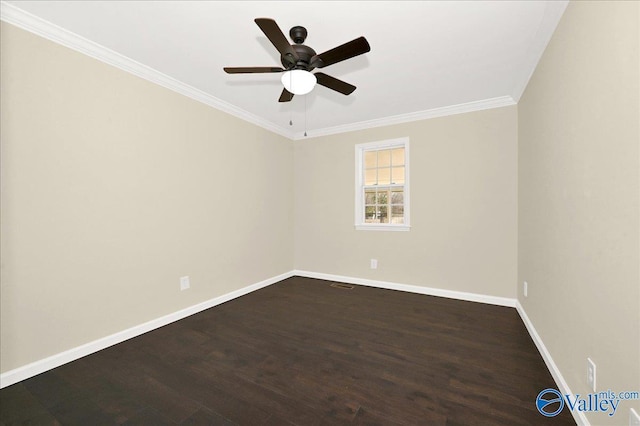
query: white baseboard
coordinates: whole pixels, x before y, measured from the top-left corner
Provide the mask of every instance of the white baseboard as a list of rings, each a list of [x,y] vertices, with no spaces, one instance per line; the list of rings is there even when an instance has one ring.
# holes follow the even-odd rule
[[[293,276],[293,272],[290,271],[209,300],[136,326],[99,339],[43,359],[9,371],[0,375],[0,388],[6,387],[85,356],[161,327],[223,303],[247,294]]]
[[[329,274],[300,270],[294,270],[291,275],[334,281],[379,288],[403,291],[420,294],[436,296],[455,299],[483,303],[508,307],[516,307],[516,299],[450,290],[396,283],[344,276]]]
[[[404,291],[414,293],[437,296],[455,299],[516,308],[529,333],[561,393],[573,395],[568,385],[536,330],[519,301],[515,299],[441,289],[365,279],[345,276],[298,270],[293,270],[292,275],[347,283],[387,289]],[[584,413],[585,412],[571,411],[572,416],[579,426],[591,426]]]
[[[573,395],[568,385],[543,342],[525,311],[524,308],[519,301],[516,301],[516,308],[528,331],[540,353],[557,386],[559,391],[564,395]],[[590,424],[583,411],[574,410],[570,412],[577,424],[581,426],[589,426]]]
[[[0,375],[0,388],[6,387],[39,374],[127,340],[179,320],[294,276],[307,277],[373,287],[462,300],[516,308],[561,392],[565,394],[571,394],[570,389],[527,315],[522,306],[516,299],[404,284],[329,274],[299,270],[293,270],[195,305],[74,348],[4,373]],[[590,426],[583,412],[572,412],[577,424],[583,426]]]

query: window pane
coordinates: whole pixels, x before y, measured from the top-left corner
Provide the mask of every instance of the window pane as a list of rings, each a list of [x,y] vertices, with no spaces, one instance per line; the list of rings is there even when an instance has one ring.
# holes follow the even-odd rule
[[[365,204],[367,205],[371,205],[376,203],[376,194],[375,190],[366,190],[365,193]]]
[[[392,170],[392,180],[391,178],[392,183],[397,184],[403,184],[405,183],[405,179],[404,175],[405,169],[404,167],[393,167]]]
[[[387,168],[380,168],[382,169],[378,169],[378,184],[383,185],[387,185],[391,183],[391,169]]]
[[[386,190],[381,191],[379,190],[377,194],[377,204],[381,205],[385,205],[388,204],[388,191]]]
[[[405,149],[403,148],[392,149],[392,164],[395,166],[403,165],[405,164],[404,159],[404,153]]]
[[[391,164],[391,151],[389,150],[380,150],[382,151],[378,151],[378,167],[389,167]]]
[[[376,168],[377,166],[376,157],[377,159],[377,152],[375,151],[365,151],[364,154],[364,165],[365,169]]]
[[[389,223],[388,211],[387,206],[379,206],[378,209],[379,223]]]
[[[404,204],[404,195],[403,190],[393,190],[391,194],[391,204]]]
[[[365,170],[365,185],[376,185],[377,183],[376,175],[377,169],[373,169],[369,170]]]
[[[375,206],[366,207],[365,208],[365,223],[377,223],[376,210]]]
[[[404,207],[402,206],[392,206],[391,209],[392,215],[391,219],[391,223],[397,223],[401,224],[404,223]]]

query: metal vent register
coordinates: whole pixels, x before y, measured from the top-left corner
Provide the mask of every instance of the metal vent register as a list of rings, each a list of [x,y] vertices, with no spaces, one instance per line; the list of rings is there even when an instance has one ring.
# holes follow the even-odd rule
[[[335,288],[352,290],[354,287],[355,286],[346,284],[338,283],[332,283],[334,284],[330,284],[330,286]]]

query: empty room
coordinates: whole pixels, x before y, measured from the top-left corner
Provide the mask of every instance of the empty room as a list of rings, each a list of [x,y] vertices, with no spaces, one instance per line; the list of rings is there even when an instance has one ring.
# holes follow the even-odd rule
[[[542,1],[0,1],[0,425],[640,425],[640,1]]]

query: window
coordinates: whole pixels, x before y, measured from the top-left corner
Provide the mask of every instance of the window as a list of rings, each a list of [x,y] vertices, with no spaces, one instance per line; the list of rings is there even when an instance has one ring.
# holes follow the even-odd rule
[[[394,140],[390,140],[356,145],[356,216],[355,225],[357,230],[376,230],[409,231],[409,142],[408,138]]]

